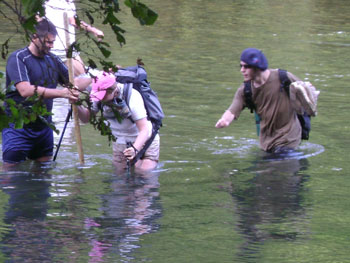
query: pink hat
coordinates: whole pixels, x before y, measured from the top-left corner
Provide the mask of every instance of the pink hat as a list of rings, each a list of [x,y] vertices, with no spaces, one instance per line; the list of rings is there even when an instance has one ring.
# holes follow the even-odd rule
[[[90,95],[91,100],[94,101],[101,101],[104,97],[106,93],[106,90],[112,86],[116,82],[116,78],[113,74],[105,72],[101,72],[97,77],[93,79],[92,88]]]

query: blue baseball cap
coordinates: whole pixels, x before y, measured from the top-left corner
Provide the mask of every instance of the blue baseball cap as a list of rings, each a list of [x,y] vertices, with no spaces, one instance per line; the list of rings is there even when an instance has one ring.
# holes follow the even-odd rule
[[[261,69],[263,71],[267,69],[268,67],[268,61],[265,55],[259,50],[255,48],[248,48],[244,50],[241,55],[240,60],[251,66]]]

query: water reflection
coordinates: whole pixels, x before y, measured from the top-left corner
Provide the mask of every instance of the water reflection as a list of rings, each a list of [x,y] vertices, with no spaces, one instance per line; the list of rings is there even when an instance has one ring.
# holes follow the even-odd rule
[[[1,245],[1,249],[5,257],[11,260],[8,262],[28,262],[28,258],[32,262],[51,262],[54,255],[55,239],[51,233],[45,222],[46,216],[48,209],[48,205],[47,201],[50,196],[49,189],[50,184],[45,180],[51,176],[46,169],[42,169],[38,166],[34,165],[25,172],[14,171],[8,170],[0,176],[0,182],[3,197],[7,196],[7,204],[2,208],[5,210],[3,218],[2,227],[6,227],[6,233],[2,235]]]
[[[79,173],[71,176],[51,174],[58,171],[50,164],[45,166],[32,162],[25,162],[0,174],[1,196],[0,214],[2,219],[0,223],[1,251],[4,258],[11,262],[72,262],[79,259],[88,258],[88,260],[79,262],[110,262],[119,259],[125,262],[132,262],[134,258],[132,254],[140,245],[140,236],[157,231],[158,227],[155,219],[161,216],[161,208],[158,201],[159,197],[158,173],[154,172],[142,174],[113,172],[102,178],[102,183],[96,182],[96,173],[92,179],[86,174]],[[98,184],[96,188],[88,191],[93,182]]]
[[[91,239],[92,248],[89,254],[91,258],[90,262],[99,262],[107,253],[118,254],[124,262],[132,262],[133,259],[132,252],[139,247],[139,236],[156,231],[158,227],[155,219],[161,216],[161,209],[159,201],[159,191],[158,193],[159,184],[158,180],[159,174],[155,172],[141,174],[125,173],[116,172],[116,175],[111,178],[110,185],[111,190],[108,194],[104,194],[101,198],[103,200],[102,213],[101,217],[86,220],[86,225]]]
[[[253,164],[253,165],[238,176],[233,177],[232,190],[232,195],[237,206],[237,213],[240,218],[237,226],[245,241],[241,246],[238,258],[242,258],[242,262],[256,262],[260,251],[260,247],[264,242],[278,239],[287,240],[295,240],[305,233],[305,222],[306,216],[305,211],[306,203],[303,198],[304,188],[304,184],[308,178],[305,172],[308,166],[308,159],[288,158],[283,155],[272,155],[264,153]],[[288,156],[294,156],[294,154]]]

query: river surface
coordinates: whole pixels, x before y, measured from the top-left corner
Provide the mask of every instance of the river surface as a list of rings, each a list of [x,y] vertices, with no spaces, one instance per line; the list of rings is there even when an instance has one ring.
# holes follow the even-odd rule
[[[134,65],[137,58],[141,57],[146,65],[152,87],[158,94],[166,116],[161,131],[161,153],[159,167],[152,173],[141,175],[131,172],[117,173],[111,164],[112,150],[106,137],[100,136],[91,125],[81,125],[85,165],[80,165],[71,124],[66,132],[56,162],[42,165],[26,162],[10,170],[0,172],[0,262],[176,262],[311,263],[350,262],[350,208],[349,92],[350,2],[342,0],[235,0],[200,0],[190,1],[168,0],[144,1],[159,13],[159,19],[153,27],[142,27],[127,14],[121,14],[128,44],[121,48],[107,27],[101,26],[113,50],[112,61],[123,66]],[[304,141],[295,154],[286,156],[269,156],[259,150],[253,117],[247,109],[228,129],[214,129],[215,123],[231,102],[235,91],[243,80],[238,69],[240,52],[247,47],[255,47],[263,50],[268,58],[270,67],[287,69],[302,79],[310,81],[321,91],[318,104],[318,116],[312,119],[312,129],[309,141]],[[57,127],[62,128],[68,107],[64,100],[57,100],[55,106]],[[1,42],[13,35],[15,28],[1,16]],[[10,43],[10,51],[26,45],[21,36],[15,36]],[[0,59],[0,70],[5,71],[5,61]]]

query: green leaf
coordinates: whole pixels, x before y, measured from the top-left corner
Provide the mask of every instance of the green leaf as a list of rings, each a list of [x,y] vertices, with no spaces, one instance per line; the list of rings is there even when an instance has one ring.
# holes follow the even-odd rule
[[[34,15],[38,13],[42,16],[44,15],[44,4],[45,0],[21,0],[22,6],[23,4],[24,13],[25,15],[30,16]]]
[[[132,8],[135,3],[135,1],[131,0],[125,0],[124,2],[126,6],[129,6],[127,7]]]
[[[158,14],[154,11],[150,9],[148,9],[148,14],[146,19],[145,20],[145,24],[148,25],[153,25],[156,21],[158,18]]]
[[[23,128],[23,118],[17,118],[15,122],[15,129],[19,129]]]
[[[26,124],[30,123],[30,119],[27,117],[23,117],[23,121],[25,125]]]
[[[113,62],[103,61],[105,60],[100,60],[100,62],[102,66],[104,71],[109,71],[109,69],[115,67],[115,64]]]
[[[19,112],[17,108],[15,106],[11,105],[10,108],[12,115],[14,118],[18,118],[19,116]]]
[[[89,67],[94,69],[97,68],[97,64],[91,59],[89,57],[88,62]]]
[[[152,10],[142,3],[138,1],[134,0],[125,0],[125,5],[132,9],[131,10],[131,11],[134,17],[138,19],[141,25],[153,25],[157,19],[158,18],[158,14],[154,11]]]
[[[0,122],[0,129],[1,131],[4,127],[5,128],[9,127],[9,119],[5,112],[4,108],[2,105],[0,108],[0,117],[1,115]]]
[[[9,47],[8,45],[10,38],[6,40],[2,45],[2,49],[1,54],[3,59],[5,60],[7,56],[9,51],[8,52]]]
[[[120,44],[121,46],[127,43],[126,42],[126,41],[124,37],[121,33],[122,33],[126,32],[121,28],[117,26],[113,25],[112,28],[116,36],[117,40]]]
[[[32,113],[29,114],[29,118],[31,122],[32,122],[36,121],[37,117],[37,115],[36,114],[32,112]]]
[[[90,24],[94,24],[94,19],[90,12],[89,11],[85,11],[85,13],[89,20]]]
[[[107,49],[101,46],[98,47],[105,58],[107,58],[111,55],[111,51],[110,51]]]
[[[102,46],[102,45],[108,47],[110,47],[110,44],[107,42],[102,41],[98,41],[97,43],[96,41],[97,45]]]
[[[35,26],[37,22],[35,16],[36,15],[33,15],[29,17],[22,22],[22,26],[24,29],[29,31],[33,33],[35,32],[35,27],[33,26]]]
[[[6,99],[5,94],[0,93],[0,128],[8,127],[9,123],[14,123],[16,128],[22,128],[24,123],[33,122],[42,117],[52,115],[52,113],[48,112],[42,99],[37,94],[25,100],[24,104],[17,104],[13,99]],[[90,24],[94,24],[95,20],[100,19],[104,24],[109,24],[115,35],[117,40],[122,45],[127,43],[124,37],[125,30],[118,26],[123,23],[118,19],[117,14],[120,10],[120,0],[86,0],[87,7],[81,11],[87,18]],[[44,16],[44,5],[45,0],[17,0],[15,1],[7,1],[11,6],[10,11],[14,14],[8,14],[9,17],[18,17],[18,26],[22,27],[26,33],[27,40],[30,34],[34,32],[34,28],[37,22],[35,16],[38,14]],[[129,7],[132,14],[139,21],[141,25],[152,25],[156,20],[158,15],[152,10],[138,0],[124,0],[127,10]],[[98,57],[99,63],[106,70],[112,69],[117,71],[115,63],[104,60],[111,56],[110,46],[108,42],[100,42],[96,41],[95,43],[103,55]],[[96,129],[100,129],[101,133],[108,136],[108,140],[116,140],[111,132],[110,127],[104,123],[106,120],[102,118],[96,120],[96,118],[91,121]],[[3,41],[1,49],[3,60],[7,57],[11,48],[10,42],[11,38]],[[81,50],[78,43],[73,43],[68,52],[68,57],[72,57],[72,49]],[[88,57],[88,63],[91,68],[97,68],[98,64]],[[6,116],[4,104],[6,101],[12,116]],[[13,83],[5,87],[7,92],[16,90]],[[3,78],[5,74],[0,71],[0,78]],[[85,34],[90,40],[95,38]],[[79,20],[77,17],[77,22],[79,25]],[[56,129],[53,125],[51,129]],[[90,108],[92,106],[87,104]]]
[[[107,13],[107,17],[106,15],[104,22],[103,20],[103,24],[121,24],[120,19],[119,21],[115,15],[114,15],[112,11],[111,11]]]

